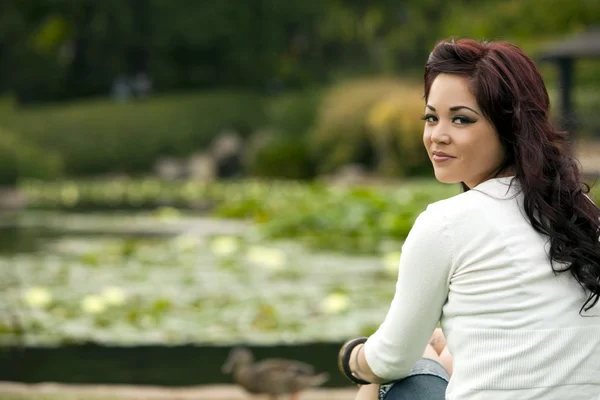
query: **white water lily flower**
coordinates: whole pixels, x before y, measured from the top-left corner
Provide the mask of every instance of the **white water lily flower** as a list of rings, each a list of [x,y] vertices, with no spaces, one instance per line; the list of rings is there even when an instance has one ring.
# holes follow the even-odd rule
[[[156,209],[153,214],[155,218],[165,220],[173,220],[181,218],[182,214],[180,210],[174,207],[164,206]]]
[[[398,274],[399,265],[399,261],[401,256],[401,252],[398,251],[386,253],[383,257],[382,261],[385,269],[389,274],[394,275]]]
[[[113,306],[120,306],[124,304],[126,299],[126,294],[121,288],[117,287],[108,287],[103,290],[102,297],[106,304]]]
[[[78,202],[79,198],[79,189],[75,184],[71,183],[63,186],[60,193],[63,204],[67,206],[74,206]]]
[[[29,289],[23,293],[23,299],[30,307],[35,308],[44,308],[49,305],[52,301],[52,296],[50,292],[47,288],[41,287],[35,287]]]
[[[200,245],[202,241],[200,237],[193,235],[183,234],[173,239],[173,243],[176,249],[183,252],[187,251],[191,251],[197,249]]]
[[[232,254],[239,250],[239,242],[237,238],[233,236],[220,236],[213,239],[210,244],[210,248],[213,254],[220,256],[227,256]]]
[[[262,246],[254,246],[249,249],[247,254],[248,260],[255,264],[260,265],[269,269],[276,270],[281,269],[284,265],[286,261],[286,255],[282,250],[274,248],[270,248]]]
[[[348,309],[349,303],[348,297],[344,294],[340,293],[334,293],[327,296],[323,301],[321,306],[323,311],[328,314],[337,314],[342,312]]]
[[[81,307],[83,311],[89,314],[96,314],[104,312],[106,310],[107,306],[105,299],[101,296],[95,295],[89,295],[85,296],[81,303]]]

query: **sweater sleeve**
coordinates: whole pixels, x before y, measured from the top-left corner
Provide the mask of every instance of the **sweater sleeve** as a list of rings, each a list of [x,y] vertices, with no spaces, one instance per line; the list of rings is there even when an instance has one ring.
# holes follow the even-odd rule
[[[443,306],[448,296],[450,276],[453,268],[453,249],[450,228],[438,203],[430,206],[417,218],[402,248],[398,279],[395,294],[385,320],[378,329],[366,342],[364,348],[366,361],[375,375],[386,380],[394,380],[406,377],[415,363],[420,359],[441,315]]]

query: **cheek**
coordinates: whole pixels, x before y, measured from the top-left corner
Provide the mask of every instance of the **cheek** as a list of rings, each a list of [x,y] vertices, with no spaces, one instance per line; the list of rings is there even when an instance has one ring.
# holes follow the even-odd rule
[[[479,163],[486,164],[491,168],[495,168],[504,160],[504,149],[495,133],[486,132],[478,137],[482,138],[476,142],[471,148],[470,151],[474,158],[478,159]]]
[[[497,151],[498,157],[503,161],[506,156],[506,150],[498,138],[497,139]]]
[[[429,148],[431,144],[431,136],[427,131],[425,128],[423,135],[423,143],[427,150]]]
[[[481,139],[479,144],[478,142],[478,147],[482,149],[486,149],[487,158],[491,161],[500,159],[501,161],[504,157],[504,149],[497,134],[493,132],[486,131],[485,134],[480,135]]]

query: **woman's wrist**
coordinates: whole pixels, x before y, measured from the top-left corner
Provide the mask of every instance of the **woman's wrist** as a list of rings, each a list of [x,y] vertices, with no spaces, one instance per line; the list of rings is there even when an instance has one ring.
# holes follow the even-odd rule
[[[350,369],[355,377],[360,378],[361,369],[360,365],[360,361],[359,359],[360,353],[364,346],[364,342],[355,346],[350,355]]]
[[[360,363],[359,359],[360,355],[360,346],[361,348],[368,338],[364,337],[365,338],[358,338],[350,340],[343,345],[338,356],[338,365],[341,372],[351,381],[357,384],[369,384],[369,382],[360,377]]]

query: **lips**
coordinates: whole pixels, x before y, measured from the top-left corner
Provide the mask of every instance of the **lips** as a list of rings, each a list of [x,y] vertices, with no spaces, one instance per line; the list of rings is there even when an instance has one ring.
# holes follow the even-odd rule
[[[448,161],[455,158],[455,157],[443,152],[438,151],[434,151],[433,154],[433,161],[437,162],[441,162]]]

